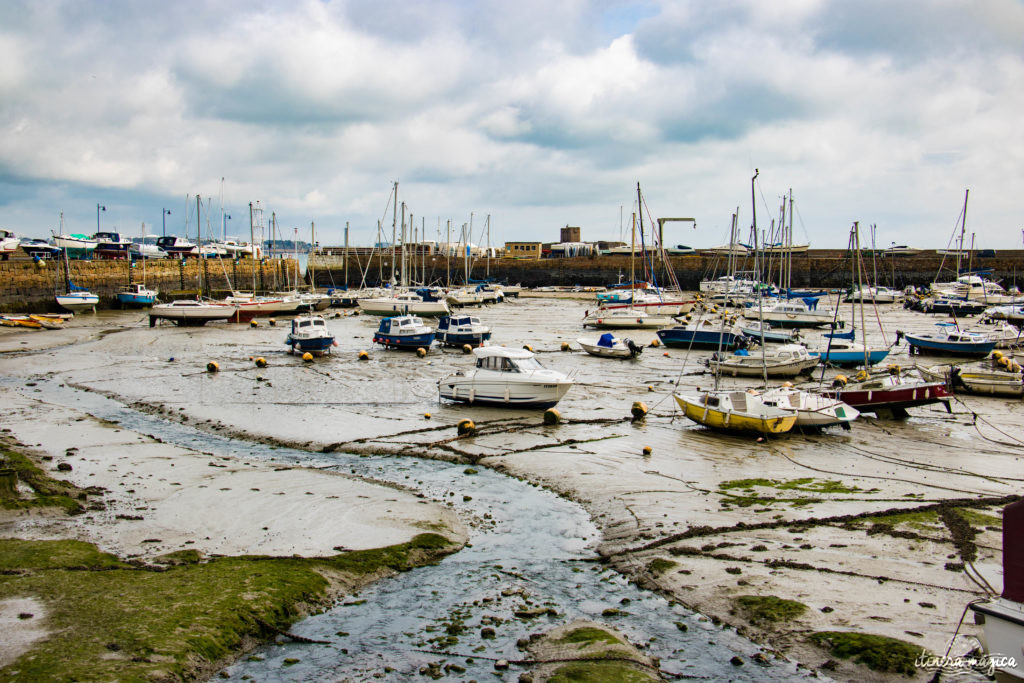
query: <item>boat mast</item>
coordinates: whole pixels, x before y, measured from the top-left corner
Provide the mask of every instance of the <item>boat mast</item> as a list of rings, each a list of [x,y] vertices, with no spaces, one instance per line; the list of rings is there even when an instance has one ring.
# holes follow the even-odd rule
[[[863,276],[862,260],[860,251],[859,232],[859,222],[855,221],[853,225],[855,241],[855,247],[854,251],[857,261],[857,282],[858,288],[861,293],[860,302],[860,313],[862,336],[861,342],[864,348],[865,371],[869,373],[870,367],[870,360],[866,334],[866,327],[864,315]],[[877,307],[876,297],[872,297],[874,303]]]
[[[315,264],[314,264],[316,253],[315,228],[315,222],[311,222],[311,239],[312,243],[308,267],[308,271],[310,272],[310,292],[316,292],[315,273]]]
[[[250,220],[250,242],[252,265],[253,291],[254,297],[256,290],[256,263],[255,234],[253,220],[254,220],[253,203],[249,202]]]
[[[961,224],[961,231],[959,241],[959,247],[957,253],[957,268],[956,277],[960,276],[961,261],[963,253],[964,240],[966,225],[967,209],[969,189],[966,189]]]
[[[754,264],[756,296],[758,304],[758,312],[759,324],[762,334],[761,354],[763,378],[764,386],[767,386],[767,370],[765,354],[765,348],[763,310],[763,289],[761,286],[759,271],[759,254],[758,235],[756,219],[756,206],[755,183],[760,171],[756,169],[751,181],[752,209],[752,224],[753,246],[755,251],[754,258]]]
[[[401,277],[401,287],[405,288],[408,284],[407,277],[406,246],[406,225],[405,214],[406,206],[403,200],[401,204],[402,217],[401,220],[401,267],[400,271]]]
[[[202,280],[202,261],[204,257],[201,240],[201,219],[200,215],[201,203],[201,197],[197,192],[197,244],[198,254],[197,265],[198,297],[201,298],[203,285]]]
[[[345,246],[343,258],[344,278],[345,287],[348,288],[348,275],[347,277],[348,269],[349,239],[349,222],[346,220],[345,234]]]
[[[450,261],[451,250],[450,247],[451,219],[446,220],[446,245],[445,249],[446,271],[447,287],[451,290]]]
[[[787,290],[791,288],[792,264],[793,242],[793,193],[790,187],[789,194],[789,226],[787,232],[787,242],[789,249],[787,261]]]
[[[397,256],[396,244],[397,234],[397,217],[398,205],[397,196],[398,181],[394,181],[393,193],[394,197],[393,216],[393,231],[391,245],[391,264],[392,268],[391,277],[391,281],[393,284],[396,280],[396,263],[395,263]]]
[[[489,280],[489,271],[491,255],[490,240],[490,214],[488,214],[486,221],[486,230],[487,238],[486,242],[487,246],[486,277]]]

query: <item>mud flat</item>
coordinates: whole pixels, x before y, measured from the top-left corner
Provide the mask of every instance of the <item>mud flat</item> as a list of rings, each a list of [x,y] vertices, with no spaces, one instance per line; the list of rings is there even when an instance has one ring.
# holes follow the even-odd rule
[[[616,362],[558,350],[583,334],[578,324],[592,301],[522,299],[480,312],[495,329],[495,344],[532,345],[545,365],[574,373],[579,383],[558,406],[564,422],[544,427],[537,413],[437,404],[436,379],[471,364],[462,353],[433,351],[425,358],[371,348],[371,361],[357,361],[356,351],[368,348],[376,319],[353,315],[329,321],[340,344],[333,354],[309,365],[284,353],[282,328],[222,325],[199,329],[145,328],[141,316],[109,315],[102,336],[91,331],[78,343],[45,351],[13,351],[0,361],[2,374],[23,380],[7,386],[21,396],[47,398],[47,382],[61,382],[115,398],[133,408],[219,434],[323,452],[427,457],[492,468],[546,487],[582,504],[599,528],[603,561],[628,577],[743,633],[781,654],[840,679],[903,677],[930,678],[934,673],[905,668],[906,658],[865,660],[890,671],[872,671],[827,649],[842,638],[819,634],[854,632],[902,641],[872,640],[869,651],[944,651],[969,600],[1001,587],[1001,507],[1020,492],[1024,403],[969,396],[955,402],[952,415],[940,407],[915,408],[907,421],[860,419],[851,430],[762,442],[705,431],[680,416],[670,396],[672,389],[711,385],[696,362],[702,354],[649,349],[635,362]],[[930,328],[931,319],[895,308],[882,312],[888,331]],[[480,427],[473,437],[456,438],[454,423],[468,416]],[[646,421],[631,422],[628,408],[637,399],[652,408]],[[17,349],[27,332],[18,339],[0,336],[0,349]],[[654,332],[630,331],[626,335],[646,344]],[[912,360],[897,348],[890,361],[910,366]],[[219,374],[203,370],[210,359],[221,364]],[[979,629],[968,622],[959,631],[975,635]],[[266,368],[254,367],[257,355],[269,360]]]

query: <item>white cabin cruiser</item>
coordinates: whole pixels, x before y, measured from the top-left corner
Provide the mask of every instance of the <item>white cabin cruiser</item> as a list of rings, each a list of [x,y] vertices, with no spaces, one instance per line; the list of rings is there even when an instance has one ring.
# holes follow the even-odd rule
[[[537,361],[532,352],[524,349],[510,349],[503,347],[477,347],[472,350],[477,359],[475,368],[466,372],[461,371],[437,381],[440,398],[472,404],[542,408],[554,406],[574,384],[574,380],[563,373],[545,368]]]

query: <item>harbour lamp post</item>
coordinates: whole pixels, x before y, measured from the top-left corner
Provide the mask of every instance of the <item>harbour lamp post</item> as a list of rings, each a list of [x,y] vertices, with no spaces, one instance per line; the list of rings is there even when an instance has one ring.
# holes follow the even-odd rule
[[[106,207],[98,203],[97,204],[97,233],[100,232],[100,213],[101,209],[104,213],[106,211]]]
[[[162,212],[162,235],[166,237],[166,215],[170,215],[171,211],[163,207]]]

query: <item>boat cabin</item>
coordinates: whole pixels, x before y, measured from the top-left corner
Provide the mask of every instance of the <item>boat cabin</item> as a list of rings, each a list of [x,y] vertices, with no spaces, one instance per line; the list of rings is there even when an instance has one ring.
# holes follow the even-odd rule
[[[309,334],[318,328],[326,330],[326,321],[320,316],[314,317],[303,317],[292,319],[292,333],[300,332],[305,334]]]
[[[390,317],[382,319],[378,329],[378,333],[383,334],[399,335],[404,334],[417,334],[421,332],[424,325],[422,319],[417,316],[402,316]]]
[[[460,328],[465,328],[482,324],[479,318],[467,315],[459,315],[455,316],[445,316],[439,319],[438,324],[438,330],[443,331],[454,330]]]

